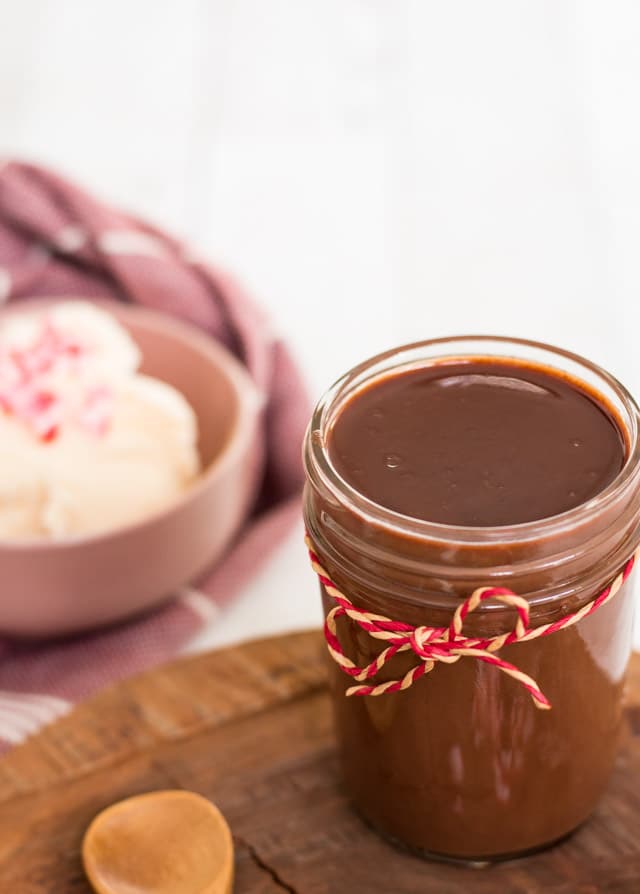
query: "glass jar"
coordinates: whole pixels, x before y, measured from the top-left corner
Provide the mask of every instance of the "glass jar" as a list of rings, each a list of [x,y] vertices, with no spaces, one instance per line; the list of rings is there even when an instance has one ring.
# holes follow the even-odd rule
[[[457,606],[479,586],[506,587],[527,599],[532,629],[564,618],[589,603],[619,574],[640,543],[640,446],[638,442],[639,409],[627,391],[608,373],[576,355],[533,342],[484,336],[426,341],[385,353],[361,364],[336,383],[318,404],[307,433],[304,450],[307,479],[303,509],[311,545],[332,582],[357,608],[414,626],[446,627]],[[369,823],[386,836],[422,854],[465,860],[490,860],[526,853],[562,839],[588,817],[605,789],[614,759],[621,720],[624,679],[632,644],[633,604],[630,578],[610,601],[574,625],[540,638],[504,646],[497,655],[532,677],[552,703],[552,710],[538,711],[524,685],[490,665],[466,656],[451,664],[440,663],[406,689],[377,696],[345,696],[354,681],[330,660],[330,678],[345,785],[356,808]],[[335,472],[328,451],[328,437],[339,410],[359,389],[386,375],[440,361],[460,359],[514,358],[582,384],[613,411],[626,441],[627,459],[618,477],[594,499],[560,515],[538,521],[502,527],[457,527],[406,517],[368,500]],[[464,635],[487,639],[514,629],[514,609],[489,599],[465,619]],[[337,620],[337,635],[345,655],[361,668],[374,660],[385,646],[344,615]],[[397,653],[375,676],[375,683],[402,677],[417,661],[415,653]],[[325,615],[336,604],[321,584]]]

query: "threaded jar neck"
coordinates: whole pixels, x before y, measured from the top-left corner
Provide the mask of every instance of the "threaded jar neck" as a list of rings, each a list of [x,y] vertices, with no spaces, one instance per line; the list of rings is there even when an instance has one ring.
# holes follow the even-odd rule
[[[640,541],[640,447],[638,437],[639,410],[629,392],[607,372],[575,354],[532,341],[482,336],[424,341],[381,354],[354,368],[331,387],[316,407],[304,443],[304,459],[306,470],[305,517],[310,536],[334,575],[374,601],[387,599],[390,593],[406,605],[448,611],[463,597],[480,585],[506,586],[526,596],[541,618],[553,616],[557,603],[584,599],[618,570]],[[594,498],[562,514],[532,522],[492,527],[465,527],[436,523],[406,516],[372,502],[340,476],[332,462],[328,447],[333,426],[344,404],[363,389],[388,376],[432,364],[480,359],[523,362],[577,383],[598,398],[613,413],[626,443],[626,460],[618,476]],[[486,603],[487,613],[502,611],[499,604]]]

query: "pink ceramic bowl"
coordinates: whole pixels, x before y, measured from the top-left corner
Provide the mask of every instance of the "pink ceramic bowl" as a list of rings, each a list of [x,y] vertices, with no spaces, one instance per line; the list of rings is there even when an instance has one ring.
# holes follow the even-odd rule
[[[50,541],[0,541],[0,632],[22,636],[61,635],[117,621],[152,607],[201,574],[220,556],[240,527],[254,493],[260,471],[257,428],[261,404],[256,388],[243,367],[228,351],[191,326],[147,309],[101,302],[128,329],[143,353],[142,371],[173,385],[183,393],[196,413],[199,425],[199,445],[204,471],[197,483],[169,508],[137,523],[95,535]],[[25,302],[2,313],[15,313],[37,304]]]

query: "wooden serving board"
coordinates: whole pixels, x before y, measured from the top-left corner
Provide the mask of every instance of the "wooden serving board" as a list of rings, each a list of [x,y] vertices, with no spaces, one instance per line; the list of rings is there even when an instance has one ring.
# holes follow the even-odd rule
[[[181,787],[193,789],[216,801],[226,815],[236,840],[236,894],[458,894],[465,891],[474,894],[580,894],[640,892],[640,655],[632,663],[623,745],[609,792],[595,816],[564,845],[532,857],[479,870],[425,862],[391,847],[367,828],[350,810],[339,785],[320,634],[311,632],[260,641],[180,661],[117,685],[85,704],[0,761],[0,892],[10,894],[88,894],[79,856],[82,835],[92,816],[111,802],[145,790]]]

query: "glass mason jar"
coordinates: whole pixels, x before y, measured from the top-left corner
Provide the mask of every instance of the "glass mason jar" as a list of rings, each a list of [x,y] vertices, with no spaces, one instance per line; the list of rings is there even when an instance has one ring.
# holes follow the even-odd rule
[[[304,445],[307,481],[303,507],[311,545],[332,582],[357,608],[414,626],[447,627],[457,606],[479,586],[505,586],[528,600],[531,628],[559,620],[590,602],[620,573],[640,543],[640,481],[639,410],[629,393],[608,373],[576,355],[533,342],[484,336],[426,341],[382,354],[353,369],[327,392],[313,414]],[[466,656],[451,664],[440,663],[406,689],[377,696],[345,696],[353,680],[330,660],[330,678],[345,785],[357,810],[381,833],[423,854],[466,860],[491,860],[524,853],[562,839],[588,817],[605,789],[614,759],[621,720],[624,680],[632,642],[633,606],[630,578],[612,599],[576,624],[543,637],[502,647],[498,655],[532,677],[552,703],[552,710],[538,710],[524,686],[495,667]],[[500,527],[458,527],[406,517],[370,501],[337,474],[328,453],[328,437],[340,408],[362,387],[397,371],[460,358],[513,358],[583,384],[613,411],[626,441],[627,459],[617,478],[592,500],[562,514],[532,522]],[[464,621],[464,635],[482,639],[513,631],[515,610],[494,600],[484,602]],[[361,668],[374,660],[385,646],[344,615],[337,620],[337,635],[345,655]],[[406,652],[395,655],[375,676],[375,682],[401,678],[417,661],[416,654]],[[325,614],[336,604],[321,585]]]

